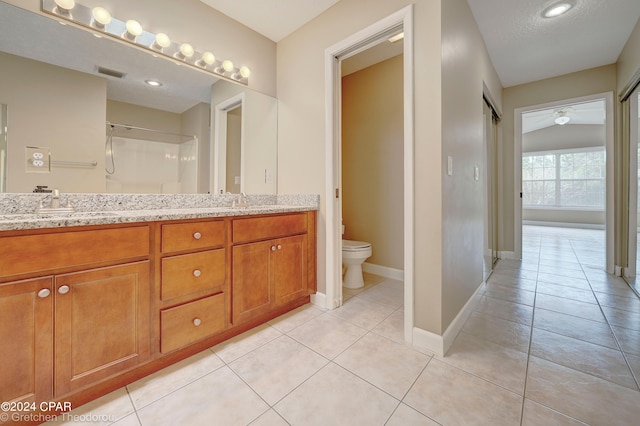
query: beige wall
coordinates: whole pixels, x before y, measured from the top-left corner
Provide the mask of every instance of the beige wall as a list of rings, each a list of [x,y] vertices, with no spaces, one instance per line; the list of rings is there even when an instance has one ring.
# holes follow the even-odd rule
[[[197,151],[198,160],[197,173],[197,193],[206,193],[209,191],[210,153],[210,130],[209,126],[210,120],[210,105],[206,103],[199,103],[188,110],[182,113],[180,134],[194,135],[198,138]]]
[[[31,192],[36,185],[47,185],[51,188],[57,188],[64,192],[105,192],[104,170],[105,116],[106,83],[104,79],[11,55],[0,53],[0,103],[8,104],[8,157],[7,192]],[[51,149],[51,159],[57,161],[99,162],[96,167],[69,167],[53,166],[50,173],[26,173],[25,146],[47,147]]]
[[[640,19],[635,27],[617,61],[617,86],[618,92],[621,92],[627,85],[636,73],[640,72]]]
[[[403,56],[401,55],[342,78],[342,180],[343,196],[342,215],[346,230],[343,238],[371,242],[374,251],[367,263],[400,270],[404,270],[403,241],[403,167]]]
[[[569,149],[589,147],[604,147],[606,142],[605,126],[593,124],[592,125],[582,124],[576,125],[569,124],[562,126],[553,126],[526,133],[522,138],[522,153],[530,152]]]
[[[504,111],[502,123],[503,138],[502,149],[503,166],[501,171],[503,178],[503,190],[501,194],[503,206],[499,246],[501,251],[514,251],[514,149],[514,109],[560,101],[595,94],[616,91],[616,64],[605,66],[539,81],[511,87],[503,89],[503,101]]]
[[[502,86],[491,63],[481,35],[466,0],[442,0],[442,145],[441,164],[446,164],[448,155],[453,158],[453,176],[446,176],[446,168],[442,175],[442,321],[440,331],[444,332],[481,283],[483,279],[484,216],[484,186],[487,172],[484,168],[483,85],[488,88],[490,97],[497,102],[496,106],[500,111]],[[477,165],[479,169],[479,180],[474,180],[474,169]]]
[[[106,117],[107,121],[117,124],[124,124],[176,134],[181,134],[181,114],[141,106],[118,101],[106,100],[107,109],[106,110]]]
[[[277,51],[277,73],[279,106],[278,117],[278,193],[286,194],[305,193],[322,194],[318,225],[318,287],[320,292],[326,292],[326,252],[325,141],[325,88],[324,57],[325,49],[412,3],[410,0],[388,0],[380,3],[364,0],[341,0],[325,12],[280,42]],[[441,82],[440,1],[423,1],[414,4],[415,80],[415,116],[420,118],[415,122],[415,216],[415,303],[416,326],[439,333],[441,326],[441,243],[441,160],[440,112]]]
[[[415,43],[414,49],[415,79],[414,216],[414,326],[441,335],[482,282],[483,220],[482,184],[473,180],[473,165],[481,166],[483,157],[482,105],[483,83],[490,89],[492,97],[499,101],[501,88],[468,5],[464,0],[419,2],[414,5]],[[407,5],[408,1],[397,0],[373,3],[365,0],[343,0],[278,44],[279,152],[279,193],[313,192],[325,195],[325,96],[324,53],[325,49]],[[326,199],[322,199],[320,212],[318,253],[319,289],[323,293],[326,289],[325,226]],[[447,155],[454,155],[454,176],[445,181],[443,164]]]
[[[145,30],[153,32],[166,32],[175,42],[190,42],[197,51],[211,50],[218,58],[232,60],[234,64],[248,66],[252,71],[248,87],[273,96],[276,91],[275,61],[276,47],[274,42],[197,0],[166,1],[148,0],[110,0],[106,2],[102,0],[84,0],[79,3],[89,7],[100,6],[105,7],[119,20],[137,19]],[[39,13],[42,0],[9,0],[5,2]]]
[[[522,219],[528,221],[545,222],[568,223],[581,224],[598,225],[605,226],[605,211],[571,210],[534,209],[523,209]]]

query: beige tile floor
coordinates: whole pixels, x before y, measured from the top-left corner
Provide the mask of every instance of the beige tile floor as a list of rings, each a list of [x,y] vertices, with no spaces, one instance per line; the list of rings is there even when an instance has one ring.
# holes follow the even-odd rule
[[[622,280],[603,273],[603,232],[526,227],[522,261],[500,261],[477,302],[475,309],[445,358],[403,343],[403,283],[367,274],[365,289],[344,291],[345,306],[330,312],[308,305],[73,411],[66,424],[78,424],[151,425],[249,425],[256,426],[299,425],[580,425],[625,425],[640,424],[640,299]]]

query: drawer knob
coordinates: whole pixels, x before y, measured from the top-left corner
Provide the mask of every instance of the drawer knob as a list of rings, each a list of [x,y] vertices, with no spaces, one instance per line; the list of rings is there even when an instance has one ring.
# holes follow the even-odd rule
[[[193,234],[193,238],[197,240],[201,239],[202,235],[200,232],[196,232]]]
[[[200,277],[201,275],[201,271],[199,269],[195,269],[193,272],[194,277]]]
[[[274,251],[276,251],[276,246],[274,245],[275,246],[271,246],[271,250]]]
[[[46,289],[41,289],[38,293],[38,297],[43,298],[43,299],[47,297],[51,294],[51,292],[50,290],[45,288]]]
[[[278,250],[281,250],[282,249],[282,245],[279,244],[277,247]]]
[[[58,293],[62,295],[69,293],[70,289],[69,286],[65,285],[63,285],[58,289]]]
[[[193,321],[194,326],[200,326],[202,322],[201,319],[197,318],[196,317]]]

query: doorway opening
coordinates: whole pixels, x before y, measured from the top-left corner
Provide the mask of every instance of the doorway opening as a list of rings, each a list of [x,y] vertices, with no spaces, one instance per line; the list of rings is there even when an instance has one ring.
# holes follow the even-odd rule
[[[413,122],[413,5],[399,11],[325,50],[327,115],[326,124],[326,193],[327,197],[326,236],[327,287],[326,294],[326,308],[331,309],[339,307],[343,303],[342,284],[342,214],[343,209],[342,158],[342,87],[341,62],[387,40],[400,32],[404,33],[402,66],[403,70],[402,123],[403,132],[401,149],[403,162],[402,179],[403,183],[402,212],[403,221],[402,232],[403,236],[404,306],[404,336],[406,341],[412,342],[413,321]]]
[[[244,148],[243,113],[244,95],[240,94],[216,105],[214,119],[215,132],[214,137],[214,147],[211,161],[213,173],[211,175],[211,187],[214,193],[239,193],[245,191],[245,186],[242,178],[244,170]]]
[[[342,217],[343,240],[342,259],[343,279],[342,297],[343,302],[375,285],[377,290],[384,287],[399,288],[400,304],[403,276],[403,162],[403,40],[402,28],[398,28],[397,33],[364,51],[341,61],[341,150]]]
[[[524,108],[516,110],[515,161],[515,259],[523,259],[530,247],[523,243],[523,233],[534,239],[555,230],[575,234],[582,229],[590,233],[593,243],[586,247],[573,249],[580,264],[614,273],[613,216],[613,99],[612,93],[606,93]]]

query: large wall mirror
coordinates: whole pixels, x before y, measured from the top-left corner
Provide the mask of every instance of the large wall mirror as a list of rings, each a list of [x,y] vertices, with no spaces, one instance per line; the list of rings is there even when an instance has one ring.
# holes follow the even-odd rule
[[[59,189],[64,192],[185,193],[237,192],[275,194],[277,170],[277,99],[184,65],[180,66],[168,59],[155,57],[149,52],[106,37],[99,38],[87,30],[61,24],[54,19],[0,1],[0,102],[3,106],[1,148],[5,154],[6,167],[0,167],[0,192],[31,192],[40,185]],[[151,86],[148,81],[157,81],[161,85]]]

